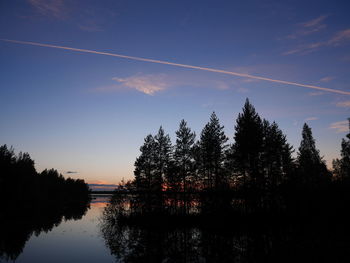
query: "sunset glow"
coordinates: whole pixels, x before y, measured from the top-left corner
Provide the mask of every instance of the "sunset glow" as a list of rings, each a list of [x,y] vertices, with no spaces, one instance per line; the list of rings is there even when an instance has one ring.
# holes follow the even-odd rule
[[[65,177],[82,178],[102,189],[112,188],[121,181],[133,178],[134,163],[146,134],[155,134],[161,125],[175,144],[175,133],[181,119],[185,119],[198,138],[211,113],[215,111],[231,144],[233,140],[235,121],[247,97],[262,117],[277,123],[295,149],[295,157],[300,143],[302,127],[305,121],[312,129],[318,149],[331,169],[333,159],[339,156],[341,140],[347,132],[347,119],[350,115],[350,21],[348,17],[349,3],[345,1],[295,1],[287,3],[254,0],[241,2],[224,1],[219,3],[207,1],[196,2],[132,1],[115,1],[15,0],[0,4],[0,50],[1,98],[0,115],[1,125],[0,144],[12,145],[16,151],[30,152],[38,171],[50,167],[58,169]]]

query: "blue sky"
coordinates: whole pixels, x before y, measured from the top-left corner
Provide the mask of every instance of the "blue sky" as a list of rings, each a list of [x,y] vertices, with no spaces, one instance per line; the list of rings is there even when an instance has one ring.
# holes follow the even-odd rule
[[[347,132],[347,119],[350,115],[350,43],[350,19],[348,15],[350,4],[346,1],[133,1],[5,0],[0,2],[0,38],[113,53],[247,74],[330,89],[330,93],[322,90],[194,69],[61,49],[10,42],[0,41],[0,127],[0,144],[14,145],[15,149],[30,152],[38,170],[54,167],[67,176],[79,177],[95,183],[118,183],[122,177],[132,179],[134,161],[145,136],[150,133],[156,133],[161,124],[175,141],[174,133],[181,119],[186,119],[190,127],[198,134],[208,120],[211,112],[215,110],[232,142],[235,120],[248,96],[261,116],[278,123],[296,149],[300,144],[302,124],[306,121],[312,128],[317,145],[328,164],[339,154],[341,140]],[[75,171],[74,175],[65,173]]]

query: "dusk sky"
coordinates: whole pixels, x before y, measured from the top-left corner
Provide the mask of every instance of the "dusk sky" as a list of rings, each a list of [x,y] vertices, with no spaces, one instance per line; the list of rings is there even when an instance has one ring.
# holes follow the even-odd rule
[[[117,184],[121,178],[133,179],[133,165],[145,136],[150,133],[155,134],[161,124],[175,143],[175,133],[181,119],[185,119],[198,136],[209,119],[212,111],[216,112],[232,143],[235,121],[247,97],[262,117],[277,122],[297,152],[300,143],[302,126],[305,121],[311,126],[317,146],[330,168],[332,159],[339,156],[341,139],[349,132],[347,119],[350,115],[350,1],[261,1],[202,1],[62,0],[1,0],[0,6],[0,145],[6,144],[31,155],[39,172],[46,168],[55,168],[64,175],[84,179],[91,183]],[[84,49],[83,53],[73,49]]]

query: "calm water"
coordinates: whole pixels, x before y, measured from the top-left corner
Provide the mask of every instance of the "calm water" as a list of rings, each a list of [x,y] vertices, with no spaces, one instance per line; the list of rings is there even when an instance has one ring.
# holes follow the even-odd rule
[[[36,236],[34,232],[25,244],[23,251],[17,258],[15,262],[23,263],[58,262],[114,262],[115,260],[106,246],[99,227],[101,214],[108,201],[109,196],[98,196],[90,203],[90,208],[82,218],[77,220],[72,219],[68,220],[63,219],[57,226],[53,226],[52,231],[42,231]],[[4,257],[0,262],[8,262]]]
[[[63,211],[52,210],[26,216],[22,218],[17,216],[7,220],[2,218],[0,222],[0,262],[25,262],[29,263],[52,262],[181,262],[339,262],[349,262],[350,232],[340,225],[321,223],[317,224],[318,219],[307,225],[287,225],[283,222],[262,224],[257,224],[261,219],[252,222],[242,222],[229,219],[224,225],[219,223],[182,225],[177,222],[157,221],[147,226],[143,225],[117,224],[115,216],[115,208],[111,205],[106,208],[110,196],[95,196],[88,209],[81,207],[75,210]],[[220,222],[225,219],[218,218]]]

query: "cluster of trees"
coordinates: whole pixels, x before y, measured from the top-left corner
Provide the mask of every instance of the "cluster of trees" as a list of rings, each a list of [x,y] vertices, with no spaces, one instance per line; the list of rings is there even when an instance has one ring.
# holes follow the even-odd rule
[[[0,216],[0,260],[15,260],[23,250],[26,242],[34,233],[38,235],[42,231],[48,232],[55,226],[59,225],[62,220],[79,219],[85,214],[89,206],[90,198],[88,185],[84,181],[79,179],[65,178],[54,169],[46,170],[39,173],[35,169],[34,162],[28,153],[20,153],[16,155],[13,148],[5,145],[0,146],[0,199],[2,202]]]
[[[236,121],[233,143],[229,144],[222,126],[214,112],[196,140],[195,134],[183,119],[176,133],[176,141],[173,146],[170,139],[161,126],[156,135],[147,135],[140,149],[141,153],[135,163],[135,179],[130,183],[125,184],[130,193],[116,192],[103,213],[101,229],[107,245],[118,260],[131,262],[148,261],[202,261],[219,262],[223,261],[258,262],[262,260],[272,262],[321,259],[338,260],[348,258],[342,248],[348,244],[349,229],[350,179],[350,129],[346,139],[342,140],[340,158],[333,161],[333,172],[329,171],[318,149],[309,126],[305,123],[302,130],[302,139],[296,154],[278,125],[261,118],[248,99]]]
[[[186,206],[188,194],[195,193],[204,193],[208,196],[212,193],[221,194],[220,198],[215,201],[211,195],[206,202],[214,201],[213,205],[223,204],[223,196],[229,195],[226,203],[231,205],[233,199],[242,201],[245,205],[249,204],[253,208],[270,208],[280,202],[282,192],[286,193],[300,189],[319,189],[330,185],[333,179],[344,180],[350,177],[350,134],[346,135],[349,140],[342,141],[341,160],[334,160],[334,175],[329,171],[316,146],[311,129],[308,125],[304,124],[302,132],[302,140],[295,159],[292,155],[294,149],[287,141],[286,137],[275,122],[271,123],[265,119],[261,118],[247,98],[243,110],[238,116],[235,127],[234,140],[233,144],[228,144],[228,137],[224,134],[224,129],[215,113],[211,115],[210,120],[201,131],[198,141],[195,134],[183,119],[176,133],[176,142],[173,146],[170,139],[161,126],[156,136],[148,135],[140,149],[141,155],[136,159],[133,186],[138,193],[152,193],[154,198],[145,202],[152,205],[147,209],[152,209],[160,199],[155,193],[182,193],[181,197],[174,200],[173,205]],[[150,196],[143,195],[140,199],[146,199]]]
[[[349,179],[350,175],[350,118],[348,119],[349,123],[349,133],[346,135],[347,139],[342,139],[341,146],[341,157],[342,158],[333,160],[333,164],[334,174],[339,180]]]
[[[28,153],[20,152],[17,156],[12,147],[8,148],[6,144],[0,147],[0,196],[1,200],[8,200],[4,205],[10,208],[12,207],[25,206],[29,207],[36,206],[57,206],[58,204],[65,205],[73,203],[86,202],[89,198],[89,190],[88,186],[83,180],[79,179],[65,178],[54,169],[45,170],[40,173],[35,170],[34,162]]]

